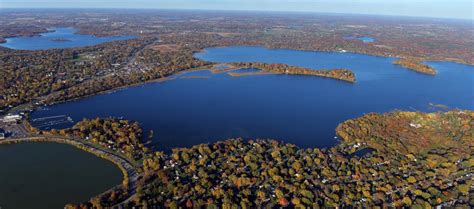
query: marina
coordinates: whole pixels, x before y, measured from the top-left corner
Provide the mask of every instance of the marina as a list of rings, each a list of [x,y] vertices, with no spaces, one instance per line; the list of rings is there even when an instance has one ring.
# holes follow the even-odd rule
[[[64,115],[58,115],[54,116],[50,116],[38,118],[33,118],[35,119],[30,120],[30,124],[35,127],[41,129],[49,129],[52,127],[65,127],[70,126],[75,123],[74,122],[72,118],[68,116]]]
[[[168,151],[175,147],[186,147],[231,138],[241,137],[245,139],[260,138],[272,138],[295,144],[301,147],[330,147],[338,142],[334,138],[337,125],[346,120],[372,112],[384,112],[396,110],[423,111],[434,111],[438,109],[431,104],[441,104],[449,108],[474,109],[474,96],[472,90],[464,87],[474,82],[474,71],[471,66],[446,62],[427,62],[440,72],[434,77],[414,72],[392,64],[393,58],[378,57],[352,53],[318,52],[234,46],[236,47],[210,48],[194,56],[207,61],[220,62],[251,62],[280,63],[314,69],[345,68],[352,70],[357,75],[357,82],[353,84],[320,77],[269,74],[234,77],[228,74],[225,69],[221,72],[212,69],[188,72],[172,75],[178,78],[206,78],[204,79],[174,79],[121,89],[109,94],[98,95],[56,105],[48,106],[48,110],[34,111],[31,115],[31,119],[62,115],[70,116],[75,122],[85,118],[108,117],[123,117],[130,120],[138,121],[147,133],[151,130],[155,132],[151,145],[154,149]],[[53,128],[57,129],[73,125],[70,123],[62,123],[57,126],[40,125],[44,129]],[[235,73],[258,72],[254,69],[232,70]],[[68,122],[64,118],[57,118],[59,122]]]

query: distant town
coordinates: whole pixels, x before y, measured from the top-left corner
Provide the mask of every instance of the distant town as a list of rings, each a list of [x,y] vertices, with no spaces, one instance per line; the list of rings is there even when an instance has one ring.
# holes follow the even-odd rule
[[[473,22],[466,20],[312,13],[171,10],[79,9],[7,9],[0,13],[0,147],[16,155],[6,160],[28,159],[30,155],[7,150],[20,144],[52,142],[74,147],[113,163],[123,178],[116,186],[97,191],[82,187],[76,190],[88,198],[73,198],[58,194],[41,196],[45,201],[28,201],[26,193],[42,195],[44,188],[23,184],[24,171],[11,166],[0,170],[0,177],[13,182],[0,191],[0,209],[4,208],[41,208],[62,207],[70,209],[91,208],[474,208],[474,118],[472,92],[474,56]],[[105,166],[78,172],[67,180],[81,182],[84,173],[102,183],[111,177],[104,174]],[[50,157],[72,166],[81,156],[70,157],[67,151]],[[39,179],[35,182],[47,181],[51,194],[64,178]],[[53,168],[57,175],[62,168]]]

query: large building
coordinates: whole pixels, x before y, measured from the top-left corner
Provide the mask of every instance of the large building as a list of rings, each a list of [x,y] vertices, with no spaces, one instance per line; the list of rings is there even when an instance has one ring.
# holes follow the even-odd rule
[[[9,115],[11,114],[4,116],[2,120],[5,123],[12,123],[17,122],[22,119],[22,116],[17,114],[13,115]]]

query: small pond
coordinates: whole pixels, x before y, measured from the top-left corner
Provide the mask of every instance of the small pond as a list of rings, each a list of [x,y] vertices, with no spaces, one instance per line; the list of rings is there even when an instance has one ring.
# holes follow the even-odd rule
[[[62,208],[69,203],[78,203],[89,200],[90,198],[103,192],[121,183],[123,178],[120,170],[112,163],[102,159],[69,145],[52,143],[21,143],[23,144],[5,145],[0,145],[0,208],[5,209],[57,209]]]

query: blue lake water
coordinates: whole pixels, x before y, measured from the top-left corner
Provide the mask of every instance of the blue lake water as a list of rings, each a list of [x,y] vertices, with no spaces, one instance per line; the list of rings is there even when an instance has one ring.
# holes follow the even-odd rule
[[[347,68],[356,72],[357,82],[353,84],[332,79],[310,76],[272,75],[263,75],[232,77],[225,73],[213,74],[208,71],[198,71],[177,75],[175,79],[166,82],[154,83],[124,89],[113,93],[100,95],[52,106],[45,110],[32,112],[32,118],[60,115],[68,115],[75,121],[85,118],[115,116],[139,121],[146,130],[154,129],[154,146],[160,150],[168,150],[173,147],[180,147],[226,139],[233,137],[256,138],[272,138],[295,144],[301,147],[328,147],[336,144],[335,129],[340,122],[371,112],[385,112],[398,109],[412,111],[436,111],[429,103],[446,105],[451,108],[474,109],[474,66],[443,62],[427,62],[439,71],[438,75],[431,76],[404,69],[391,63],[394,59],[359,54],[300,51],[279,49],[275,50],[258,47],[228,47],[208,49],[195,55],[198,58],[210,61],[234,62],[239,61],[255,61],[271,63],[280,63],[316,69],[325,68]],[[201,76],[190,80],[189,76]],[[186,75],[188,79],[179,78]]]
[[[375,39],[370,37],[345,37],[345,39],[351,40],[356,39],[361,41],[365,43],[370,43],[375,42]]]
[[[97,37],[92,35],[88,35],[76,34],[77,30],[73,28],[54,28],[49,31],[51,32],[42,33],[37,36],[27,37],[20,37],[6,38],[6,43],[0,44],[1,46],[13,49],[24,50],[40,50],[58,48],[70,48],[77,47],[90,46],[111,41],[124,40],[135,38],[134,36],[119,36],[101,37]]]
[[[370,43],[375,42],[375,39],[374,38],[366,37],[359,37],[361,38],[357,38],[365,43]]]

